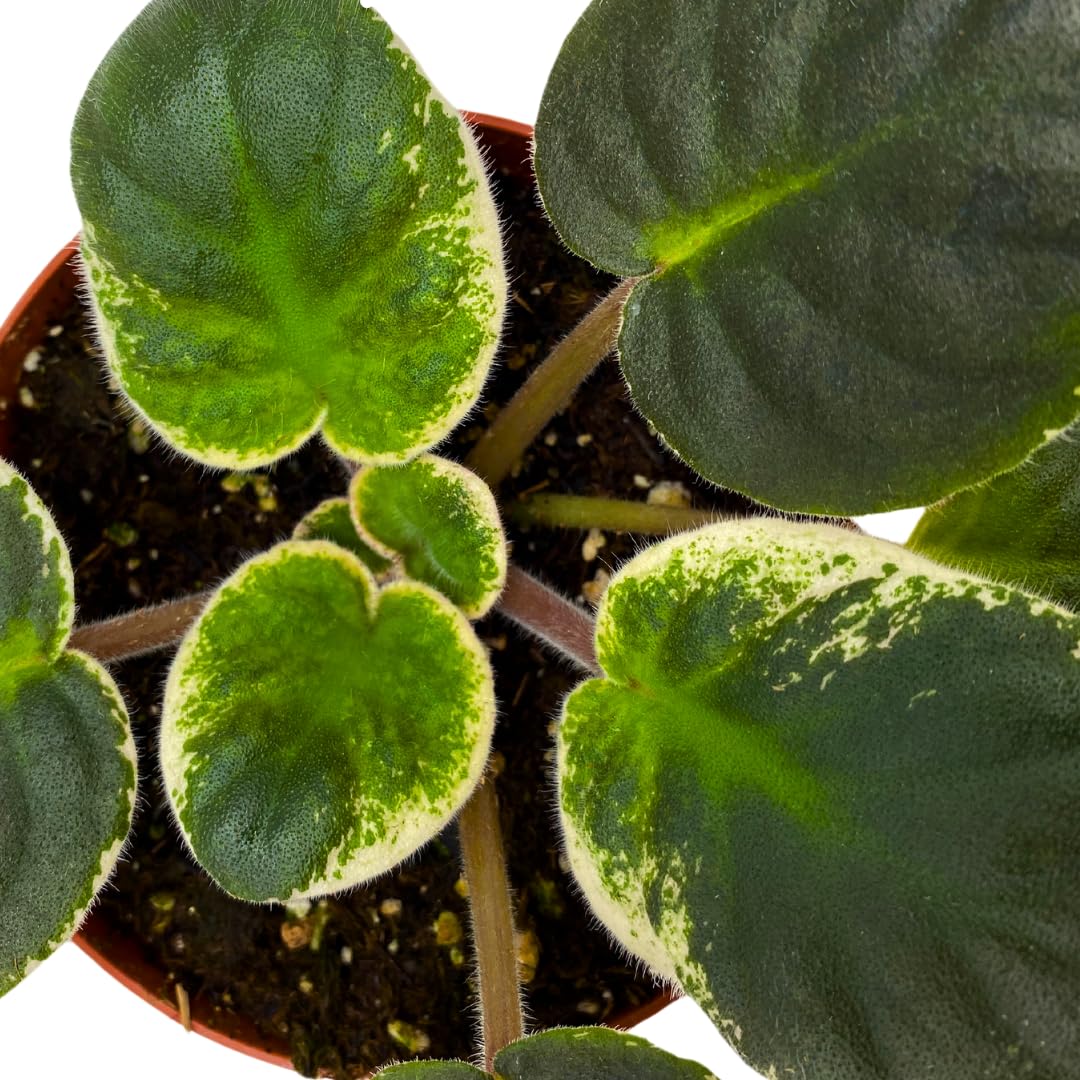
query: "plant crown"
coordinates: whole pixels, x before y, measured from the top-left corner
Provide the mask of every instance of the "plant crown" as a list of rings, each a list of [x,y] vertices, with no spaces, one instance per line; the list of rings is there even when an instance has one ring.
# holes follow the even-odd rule
[[[934,502],[906,549],[821,522],[764,517],[704,526],[647,548],[615,574],[595,619],[599,671],[569,695],[557,731],[558,812],[572,869],[591,907],[623,947],[699,1002],[747,1062],[768,1075],[898,1080],[924,1076],[1077,1080],[1080,992],[1080,622],[1077,587],[1080,376],[1079,94],[1080,14],[1072,0],[896,0],[861,6],[842,0],[594,0],[568,38],[546,89],[536,132],[536,172],[545,209],[571,249],[627,280],[613,296],[619,361],[636,403],[670,447],[708,478],[786,512],[844,514]],[[508,600],[506,544],[493,491],[470,469],[427,452],[475,405],[495,353],[507,293],[493,202],[472,136],[381,18],[355,0],[152,0],[94,75],[72,132],[72,177],[83,215],[82,257],[106,362],[132,404],[170,445],[207,465],[250,469],[291,452],[316,431],[357,469],[348,492],[315,508],[287,541],[243,564],[213,595],[179,647],[164,696],[160,764],[182,833],[203,866],[233,895],[255,901],[310,898],[381,875],[442,829],[478,789],[497,711],[489,657],[469,622]],[[17,472],[0,468],[0,779],[0,992],[71,931],[116,857],[130,817],[134,778],[131,738],[117,691],[101,667],[65,647],[74,612],[70,562],[49,516]],[[706,1080],[707,1072],[622,1033],[568,1029],[485,1047],[484,1070],[460,1062],[393,1065],[382,1076]],[[611,338],[601,322],[579,338],[602,358]],[[552,401],[541,366],[520,400]]]

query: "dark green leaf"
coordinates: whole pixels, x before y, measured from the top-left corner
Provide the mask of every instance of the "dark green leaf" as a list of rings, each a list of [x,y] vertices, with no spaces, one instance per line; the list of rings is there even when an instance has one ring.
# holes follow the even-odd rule
[[[907,546],[939,562],[1020,587],[1075,610],[1080,609],[1080,441],[1080,431],[1074,426],[1043,446],[1017,468],[973,488],[957,493],[923,514]]]
[[[536,169],[546,207],[566,243],[599,265],[624,275],[645,275],[627,302],[619,352],[635,401],[675,450],[708,478],[785,509],[851,514],[923,504],[1014,465],[1077,414],[1080,377],[1080,100],[1080,23],[1060,0],[897,0],[862,4],[844,0],[595,0],[568,38],[547,87],[537,127]]]
[[[21,475],[0,461],[0,996],[71,936],[117,860],[129,826],[135,798],[135,750],[121,695],[106,671],[85,655],[63,651],[71,631],[74,608],[69,555],[48,512]]]

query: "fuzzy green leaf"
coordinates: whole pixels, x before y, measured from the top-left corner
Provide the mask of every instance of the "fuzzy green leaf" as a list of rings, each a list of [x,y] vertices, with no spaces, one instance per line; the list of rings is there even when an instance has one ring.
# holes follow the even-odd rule
[[[676,1057],[635,1036],[601,1027],[554,1029],[525,1037],[502,1049],[494,1058],[497,1080],[565,1080],[570,1077],[586,1080],[717,1080],[709,1071],[697,1063]],[[460,1062],[427,1061],[395,1065],[377,1073],[379,1079],[462,1080],[489,1077],[487,1073]]]
[[[589,1027],[551,1030],[527,1037],[508,1046],[496,1055],[495,1066],[498,1077],[508,1080],[566,1080],[573,1077],[582,1080],[717,1080],[709,1071],[697,1063],[676,1057],[653,1046],[642,1038],[604,1028]]]
[[[180,826],[197,859],[225,890],[242,899],[288,901],[345,889],[389,870],[441,830],[470,794],[487,760],[495,713],[493,680],[486,652],[460,611],[426,585],[403,581],[378,590],[369,570],[352,554],[324,541],[288,541],[244,564],[220,589],[182,642],[168,679],[162,723],[162,770]]]
[[[388,558],[400,556],[405,572],[413,579],[427,583],[452,600],[472,619],[480,618],[494,605],[505,584],[507,563],[506,542],[494,497],[487,485],[471,471],[458,464],[433,455],[426,455],[404,466],[361,469],[353,480],[350,496],[353,519],[363,541]]]
[[[128,831],[135,798],[135,751],[121,695],[106,671],[83,654],[65,651],[73,620],[72,574],[68,553],[49,514],[22,476],[0,461],[0,994],[5,993],[71,935],[114,865]]]
[[[934,560],[1013,585],[1048,598],[1073,610],[1080,610],[1080,426],[1076,424],[1039,449],[1021,465],[981,485],[958,493],[925,512],[908,542],[908,547]]]
[[[329,541],[353,553],[378,577],[387,572],[393,565],[392,560],[381,555],[361,539],[351,516],[349,499],[345,497],[324,500],[298,522],[294,529],[293,538],[301,540],[324,540]]]
[[[1080,187],[1079,23],[1055,0],[892,0],[888,2],[733,0],[594,0],[566,41],[546,89],[537,126],[536,170],[545,205],[566,244],[595,263],[622,275],[645,275],[627,301],[618,349],[634,400],[674,449],[705,476],[778,507],[822,513],[856,513],[924,504],[1014,465],[1077,414],[1080,377],[1080,234],[1074,213]]]
[[[296,448],[318,429],[341,454],[364,461],[403,461],[444,437],[473,405],[493,358],[506,294],[498,226],[482,163],[468,127],[434,89],[385,22],[356,0],[206,4],[200,0],[153,0],[118,40],[91,80],[72,134],[72,179],[83,218],[83,258],[106,359],[127,395],[173,445],[205,464],[241,468],[267,463]]]
[[[583,683],[567,700],[559,736],[560,803],[570,864],[596,912],[622,944],[695,997],[749,1063],[767,1075],[902,1080],[925,1076],[1072,1080],[1080,1049],[1080,626],[1080,617],[1017,591],[942,568],[897,546],[826,526],[763,520],[713,526],[660,544],[629,562],[612,581],[597,615],[598,656],[607,677]]]
[[[382,1080],[409,1080],[413,1078],[419,1080],[483,1080],[490,1075],[464,1062],[446,1061],[424,1061],[398,1064],[379,1071],[376,1075]]]
[[[57,658],[70,632],[74,615],[73,575],[66,547],[50,515],[24,478],[0,459],[0,679],[11,678],[27,661],[51,661]]]

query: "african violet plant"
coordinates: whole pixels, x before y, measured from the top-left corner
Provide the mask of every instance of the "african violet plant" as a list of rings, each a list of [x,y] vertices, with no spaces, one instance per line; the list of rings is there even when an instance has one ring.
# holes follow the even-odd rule
[[[154,0],[103,61],[75,121],[72,174],[84,217],[82,253],[105,360],[126,398],[173,448],[208,466],[263,466],[317,433],[357,468],[349,492],[316,508],[287,541],[245,563],[210,597],[84,629],[79,643],[109,657],[174,641],[176,620],[190,620],[165,689],[160,763],[183,838],[222,888],[248,901],[295,900],[350,886],[390,869],[458,816],[473,913],[483,1017],[481,1064],[422,1062],[391,1066],[385,1077],[708,1077],[707,1071],[623,1034],[577,1028],[523,1036],[510,913],[492,786],[482,782],[496,710],[490,664],[470,622],[495,607],[575,660],[591,676],[566,699],[557,733],[558,813],[571,870],[594,911],[625,950],[698,1001],[747,1062],[772,1078],[1080,1077],[1080,620],[1076,605],[1080,382],[1080,7],[1072,0],[803,0],[595,0],[565,42],[537,123],[536,169],[544,206],[569,247],[624,279],[537,370],[460,466],[428,452],[474,405],[494,356],[506,292],[496,217],[473,138],[383,22],[353,0]],[[115,856],[131,801],[131,752],[116,691],[98,666],[63,649],[71,623],[71,573],[52,524],[20,476],[0,473],[0,662],[6,794],[0,839],[4,990],[69,930]],[[936,500],[905,549],[831,522],[773,515],[694,528],[644,550],[615,575],[592,621],[508,563],[496,495],[513,462],[614,344],[635,402],[671,448],[711,479],[789,514],[863,512]],[[662,532],[681,519],[629,501],[558,497],[513,508],[526,519]]]

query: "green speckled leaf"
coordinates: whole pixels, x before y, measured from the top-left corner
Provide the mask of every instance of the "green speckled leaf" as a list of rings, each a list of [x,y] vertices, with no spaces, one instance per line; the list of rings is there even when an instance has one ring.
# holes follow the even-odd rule
[[[925,512],[908,542],[909,547],[934,560],[1016,586],[1078,611],[1080,605],[1080,426],[1074,425],[1040,448],[1020,466],[981,485],[959,492]]]
[[[707,477],[784,509],[843,514],[922,505],[1014,465],[1077,414],[1080,367],[1080,104],[1080,19],[1063,0],[802,0],[594,0],[566,41],[546,90],[537,125],[536,169],[545,205],[565,242],[596,264],[623,275],[644,275],[626,304],[618,349],[635,401],[676,451]]]
[[[68,553],[49,514],[22,476],[0,461],[0,996],[70,937],[114,866],[128,830],[135,799],[135,751],[121,695],[105,670],[82,654],[64,651],[73,619],[72,578]]]
[[[28,483],[18,472],[0,460],[0,680],[13,676],[24,663],[55,660],[69,636],[74,614],[73,576],[67,549],[49,514]]]
[[[424,1061],[398,1064],[379,1071],[376,1075],[387,1080],[409,1080],[413,1078],[419,1080],[483,1080],[490,1075],[464,1062],[444,1061]]]
[[[507,562],[506,542],[494,496],[483,480],[462,465],[431,455],[425,455],[404,466],[361,469],[354,479],[350,494],[353,519],[364,541],[388,557],[400,556],[405,572],[413,579],[427,583],[454,602],[472,619],[480,618],[494,605],[505,584]]]
[[[393,565],[392,560],[381,555],[361,539],[351,516],[349,499],[345,497],[325,499],[299,521],[294,529],[293,538],[300,540],[327,540],[353,553],[378,577],[387,572]]]
[[[210,466],[255,467],[292,451],[317,430],[343,455],[365,461],[402,461],[443,438],[473,405],[494,355],[506,295],[498,225],[482,164],[468,127],[437,93],[385,22],[355,0],[207,3],[197,0],[153,0],[111,49],[89,85],[72,134],[72,179],[84,222],[82,253],[106,359],[134,404],[175,447]]]
[[[162,725],[161,761],[166,787],[184,835],[200,863],[226,891],[242,899],[289,901],[344,889],[389,870],[434,836],[461,806],[480,777],[488,755],[495,714],[493,682],[487,654],[468,622],[448,601],[423,584],[401,581],[379,591],[369,571],[354,555],[324,541],[288,541],[244,564],[220,589],[182,642],[168,679]]]
[[[964,576],[891,544],[827,526],[762,520],[716,525],[666,541],[632,560],[614,577],[597,614],[598,655],[606,677],[583,683],[567,700],[559,737],[560,799],[568,856],[595,911],[622,944],[697,1000],[748,1062],[767,1075],[839,1080],[911,1080],[915,1077],[1075,1080],[1080,1037],[1080,617],[1009,588]]]
[[[506,1047],[495,1056],[496,1075],[507,1080],[644,1080],[716,1080],[712,1073],[697,1063],[680,1058],[654,1047],[642,1038],[604,1028],[590,1027],[551,1030],[527,1037]]]

